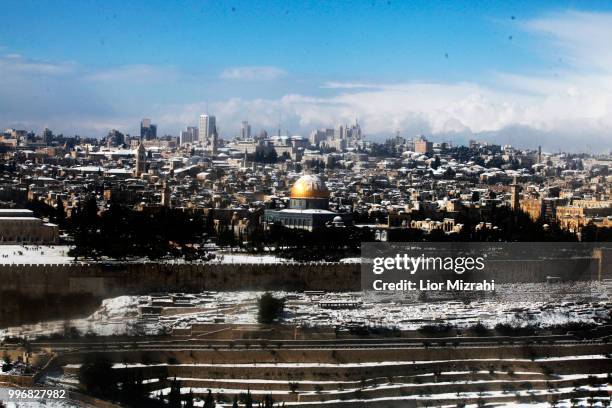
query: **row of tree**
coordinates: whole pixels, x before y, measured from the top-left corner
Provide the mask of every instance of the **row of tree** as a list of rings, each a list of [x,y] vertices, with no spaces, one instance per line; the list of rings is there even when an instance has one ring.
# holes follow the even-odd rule
[[[138,211],[112,201],[104,211],[100,212],[95,197],[89,197],[73,210],[71,217],[67,219],[60,201],[56,209],[41,202],[30,202],[29,206],[39,215],[48,217],[70,233],[75,243],[69,254],[77,258],[103,259],[107,258],[121,260],[140,257],[154,260],[166,258],[201,259],[209,256],[201,244],[211,237],[223,247],[241,247],[251,252],[270,252],[300,261],[313,261],[320,260],[335,261],[343,257],[359,255],[362,242],[372,241],[375,233],[368,227],[323,228],[313,231],[286,228],[279,225],[274,225],[265,231],[259,224],[250,233],[248,240],[242,236],[235,236],[232,229],[226,228],[215,231],[212,217],[176,209],[161,208],[155,213]],[[425,232],[419,229],[409,228],[396,229],[390,239],[397,242],[442,242],[446,241],[479,242],[568,242],[577,241],[577,235],[563,229],[554,221],[533,220],[525,213],[502,206],[492,208],[483,220],[498,228],[476,227],[481,220],[461,213],[455,221],[464,225],[460,234],[446,234],[440,230]],[[612,229],[587,225],[580,236],[582,241],[612,241]],[[354,216],[355,222],[370,223],[383,220],[387,214],[362,214],[355,212]],[[414,219],[424,218],[426,214],[414,213]]]
[[[164,208],[155,213],[136,211],[115,202],[111,201],[108,209],[99,214],[95,197],[90,197],[74,211],[67,227],[74,237],[74,246],[69,253],[76,258],[84,257],[96,259],[103,257],[122,259],[134,257],[146,257],[150,259],[158,259],[166,257],[179,257],[194,258],[202,255],[197,244],[201,242],[206,223],[203,216],[179,210]]]
[[[132,371],[125,375],[119,370],[114,370],[109,359],[99,357],[95,358],[89,357],[80,367],[78,375],[79,381],[85,392],[95,397],[119,403],[130,408],[193,408],[196,397],[191,389],[185,394],[181,393],[182,383],[175,378],[170,381],[170,391],[164,395],[161,391],[153,398],[144,384],[142,372],[138,371]],[[261,401],[255,401],[250,391],[233,396],[232,408],[274,408],[275,402],[271,395],[265,395]],[[214,397],[210,388],[204,398],[204,408],[215,408],[217,402],[224,402],[221,396]],[[160,383],[165,383],[168,379],[160,377]],[[275,407],[284,406],[283,402]]]

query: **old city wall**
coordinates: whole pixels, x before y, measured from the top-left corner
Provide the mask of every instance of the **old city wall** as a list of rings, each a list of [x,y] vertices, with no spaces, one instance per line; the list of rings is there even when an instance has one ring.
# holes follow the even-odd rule
[[[0,292],[17,292],[34,296],[87,294],[102,297],[147,293],[158,291],[174,291],[197,292],[205,290],[225,291],[246,290],[297,290],[355,291],[360,289],[360,265],[341,263],[231,264],[180,264],[145,263],[141,264],[70,264],[48,265],[0,265]],[[547,277],[554,276],[566,280],[579,280],[600,279],[609,273],[598,259],[594,257],[577,259],[491,261],[487,266],[487,278],[492,278],[499,282],[522,282],[545,281]]]
[[[307,290],[316,289],[338,291],[359,290],[359,265],[332,263],[285,264],[160,264],[155,263],[125,264],[70,264],[48,265],[0,265],[0,327],[47,320],[74,318],[89,315],[98,307],[102,299],[124,295],[135,295],[156,292],[199,292],[205,290]]]
[[[359,290],[359,264],[323,263],[293,264],[145,264],[22,265],[0,266],[0,292],[15,291],[34,296],[76,294],[86,293],[101,297],[148,293],[158,291],[174,291],[197,292],[205,290],[225,290],[229,291],[242,290],[323,290],[338,291]]]
[[[102,299],[111,297],[173,291],[182,292],[254,290],[280,290],[295,291],[314,290],[337,291],[356,291],[360,289],[360,264],[352,263],[219,264],[124,263],[120,264],[96,264],[21,265],[0,265],[0,327],[57,318],[70,318],[88,315],[94,311]],[[495,279],[496,283],[545,281],[550,275],[565,280],[581,280],[600,279],[611,276],[610,267],[601,255],[588,258],[572,259],[491,261],[488,265],[486,279]]]

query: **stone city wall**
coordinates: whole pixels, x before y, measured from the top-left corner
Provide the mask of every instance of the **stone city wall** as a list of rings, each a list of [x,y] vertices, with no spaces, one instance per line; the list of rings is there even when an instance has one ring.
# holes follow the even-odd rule
[[[93,312],[102,299],[124,295],[135,295],[156,292],[181,292],[267,290],[301,291],[310,290],[337,291],[359,291],[361,283],[359,263],[328,263],[200,264],[139,263],[107,264],[97,263],[89,264],[0,265],[0,327],[21,323],[39,321],[49,318],[63,318],[85,316]],[[495,279],[496,283],[511,282],[541,282],[552,276],[567,280],[583,280],[600,279],[612,276],[607,254],[595,253],[592,258],[567,259],[490,261],[486,279]]]
[[[352,263],[200,264],[132,263],[126,264],[68,264],[46,265],[0,265],[0,292],[16,292],[33,296],[80,294],[86,293],[99,297],[105,297],[166,291],[198,292],[207,290],[220,291],[255,290],[284,290],[293,291],[314,290],[337,291],[356,291],[360,289],[360,264]],[[487,264],[487,278],[495,279],[497,283],[510,282],[544,282],[548,276],[560,277],[564,280],[582,280],[601,279],[610,275],[609,266],[596,257],[573,259],[527,260],[491,261]]]

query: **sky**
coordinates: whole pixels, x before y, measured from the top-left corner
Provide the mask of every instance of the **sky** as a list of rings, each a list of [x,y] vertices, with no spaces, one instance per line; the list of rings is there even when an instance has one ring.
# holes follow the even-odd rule
[[[314,129],[359,121],[369,140],[382,140],[398,132],[407,138],[422,134],[433,139],[461,143],[473,138],[526,147],[541,145],[550,151],[565,150],[598,152],[612,149],[612,1],[393,1],[119,1],[3,0],[0,6],[0,126],[40,130],[47,126],[60,134],[102,137],[112,128],[137,135],[140,120],[146,116],[158,125],[158,134],[177,135],[180,130],[196,124],[199,113],[215,114],[221,136],[228,140],[238,133],[241,120],[248,120],[253,128],[306,136]]]

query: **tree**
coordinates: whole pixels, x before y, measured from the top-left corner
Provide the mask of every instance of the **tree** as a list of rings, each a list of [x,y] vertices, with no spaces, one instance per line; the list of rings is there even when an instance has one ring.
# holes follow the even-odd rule
[[[86,204],[80,206],[72,218],[71,231],[74,236],[75,245],[69,253],[76,258],[80,256],[95,258],[102,256],[117,259],[123,259],[131,257],[147,257],[154,260],[166,257],[188,257],[201,254],[203,251],[191,244],[200,242],[205,231],[205,220],[203,216],[179,209],[162,209],[157,215],[133,210],[111,199],[108,209],[98,215],[95,200],[88,199]]]
[[[5,372],[10,371],[13,367],[10,357],[7,353],[6,351],[5,351],[2,358],[3,362],[2,367],[2,371]]]
[[[168,396],[168,404],[169,408],[181,408],[181,391],[180,382],[175,377],[170,384],[170,390]]]
[[[436,155],[433,162],[431,164],[431,168],[435,170],[439,167],[441,163],[440,158],[438,155]]]
[[[194,408],[194,397],[193,392],[190,388],[190,390],[185,399],[185,408]],[[209,390],[208,391],[210,396],[211,391]],[[210,407],[214,407],[214,402],[213,400],[213,405]],[[208,400],[208,395],[207,397],[207,402]],[[207,406],[205,403],[205,407],[207,407]]]
[[[253,401],[252,396],[250,392],[250,389],[247,389],[247,393],[248,394],[244,395],[244,400],[245,408],[253,408]]]
[[[62,197],[58,197],[56,205],[55,221],[60,227],[64,227],[66,222],[66,216],[63,202],[61,198]]]
[[[119,395],[121,402],[132,407],[138,408],[141,407],[148,407],[151,405],[144,386],[142,371],[139,371],[135,373],[132,372],[127,378],[123,378],[122,381],[121,391]]]
[[[214,398],[210,389],[208,389],[208,392],[206,396],[204,404],[204,408],[213,408],[216,406],[215,403]]]
[[[276,320],[279,320],[282,316],[285,304],[285,298],[276,298],[270,293],[266,291],[258,300],[258,322],[264,324],[268,324],[272,323]]]
[[[607,242],[612,241],[612,228],[608,227],[599,228],[591,222],[583,227],[581,231],[581,241],[588,242]]]
[[[115,375],[113,371],[112,364],[106,357],[97,357],[91,361],[91,358],[84,362],[79,369],[78,376],[79,381],[88,393],[94,396],[105,398],[114,397],[117,389]]]
[[[273,408],[274,406],[274,401],[271,395],[269,394],[265,396],[263,402],[263,408]]]

